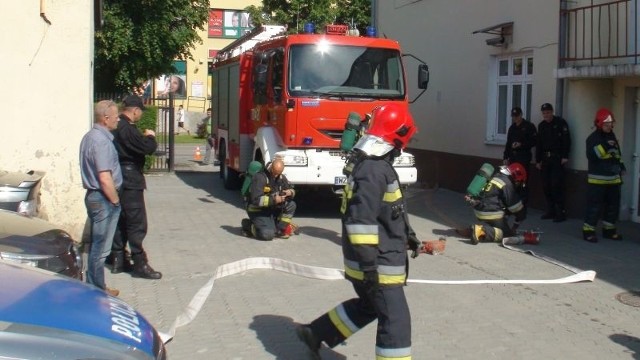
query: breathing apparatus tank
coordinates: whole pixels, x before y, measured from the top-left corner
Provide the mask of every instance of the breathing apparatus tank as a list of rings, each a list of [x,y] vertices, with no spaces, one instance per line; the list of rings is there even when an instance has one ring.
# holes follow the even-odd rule
[[[248,195],[252,179],[252,177],[263,169],[263,166],[261,162],[257,161],[252,161],[249,165],[246,173],[245,174],[245,178],[243,184],[241,188],[241,194],[243,197]]]
[[[492,165],[488,163],[484,163],[478,171],[468,186],[466,190],[467,194],[473,197],[479,197],[480,193],[487,183],[491,178],[493,174],[495,169]]]
[[[350,112],[347,119],[340,143],[340,147],[343,151],[347,152],[351,150],[357,141],[359,137],[359,133],[361,128],[361,119],[360,115],[356,112]]]

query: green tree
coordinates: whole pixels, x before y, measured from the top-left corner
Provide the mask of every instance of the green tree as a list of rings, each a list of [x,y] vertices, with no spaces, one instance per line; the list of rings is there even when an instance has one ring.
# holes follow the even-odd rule
[[[250,13],[252,21],[256,26],[263,25],[287,25],[289,33],[301,32],[305,23],[310,22],[314,23],[317,31],[322,31],[326,24],[353,24],[362,34],[370,23],[371,13],[371,0],[263,0],[263,6],[249,6],[245,10]]]
[[[118,91],[127,90],[147,79],[174,72],[172,62],[177,59],[192,59],[190,52],[194,45],[203,42],[197,33],[198,29],[204,30],[208,20],[209,0],[104,0],[103,14],[104,24],[95,34],[95,53],[94,78],[96,91]]]

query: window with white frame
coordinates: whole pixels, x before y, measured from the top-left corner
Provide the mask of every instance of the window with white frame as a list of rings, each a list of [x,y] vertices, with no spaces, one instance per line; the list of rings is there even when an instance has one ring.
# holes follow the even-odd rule
[[[494,57],[494,61],[490,78],[489,104],[487,134],[487,142],[505,143],[508,129],[511,123],[510,111],[514,107],[518,107],[522,108],[524,118],[530,121],[534,63],[532,53],[514,54]]]

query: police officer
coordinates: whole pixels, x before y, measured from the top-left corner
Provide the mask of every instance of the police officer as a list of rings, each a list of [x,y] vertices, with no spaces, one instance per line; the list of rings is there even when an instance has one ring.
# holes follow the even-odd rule
[[[553,114],[553,106],[547,102],[541,106],[543,120],[538,124],[538,129],[536,151],[536,166],[541,172],[541,178],[543,189],[547,202],[547,212],[540,218],[545,219],[553,219],[554,222],[561,222],[566,220],[566,213],[564,205],[564,167],[568,160],[571,144],[569,130],[567,122],[562,118]]]
[[[508,130],[506,143],[503,156],[503,161],[504,165],[520,163],[528,175],[530,172],[530,164],[532,160],[532,148],[536,146],[537,138],[537,131],[535,125],[523,118],[522,108],[518,107],[514,107],[511,111],[512,123]],[[517,188],[525,209],[528,201],[528,182]]]
[[[388,104],[373,110],[370,126],[366,133],[354,146],[354,150],[362,153],[348,178],[344,189],[342,207],[342,244],[345,268],[345,277],[353,284],[357,297],[346,301],[308,324],[299,326],[296,330],[298,336],[308,347],[315,357],[319,359],[319,350],[322,342],[333,348],[374,320],[378,320],[375,352],[377,359],[411,359],[411,319],[403,288],[406,282],[408,261],[407,246],[415,250],[417,241],[409,226],[404,201],[397,174],[392,165],[394,159],[407,144],[417,129],[411,116],[406,109],[398,104]]]
[[[276,237],[287,239],[293,234],[292,220],[297,206],[294,200],[295,191],[284,174],[284,161],[277,158],[263,170],[252,176],[249,193],[246,197],[248,219],[243,219],[241,224],[244,235],[254,237],[260,240],[271,240]]]
[[[162,274],[156,271],[148,264],[148,260],[142,244],[147,232],[147,218],[144,197],[146,186],[143,170],[145,162],[145,156],[153,154],[157,147],[154,131],[146,128],[142,134],[135,125],[141,118],[145,107],[140,97],[136,95],[128,95],[123,102],[123,107],[117,127],[114,133],[114,140],[123,174],[123,183],[120,193],[122,208],[117,230],[112,244],[113,273],[118,273],[127,269],[129,264],[124,255],[126,244],[129,244],[133,261],[132,276],[148,279],[160,279]]]
[[[596,128],[586,140],[586,152],[588,163],[587,207],[583,227],[583,240],[590,242],[598,242],[595,232],[600,213],[603,212],[603,223],[602,236],[607,239],[622,240],[622,236],[617,232],[616,225],[619,213],[622,178],[626,170],[621,158],[621,152],[619,144],[613,130],[615,120],[611,111],[605,108],[601,108],[596,113],[594,123]]]
[[[507,166],[501,166],[500,169],[487,183],[480,194],[479,200],[474,206],[474,213],[477,219],[484,224],[472,224],[471,235],[471,240],[472,244],[477,244],[480,242],[501,242],[504,237],[510,237],[516,235],[515,230],[526,217],[526,213],[522,202],[516,189],[523,186],[527,179],[527,174],[525,168],[519,163],[515,162]],[[507,216],[514,215],[515,219],[514,227],[510,227]]]

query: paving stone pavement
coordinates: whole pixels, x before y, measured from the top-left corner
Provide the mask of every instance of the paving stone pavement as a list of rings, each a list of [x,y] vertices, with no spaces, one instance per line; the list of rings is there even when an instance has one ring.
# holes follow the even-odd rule
[[[595,245],[580,239],[582,220],[572,219],[560,224],[539,220],[540,212],[532,210],[522,228],[537,228],[544,232],[541,244],[529,249],[581,269],[598,271],[593,283],[543,285],[433,285],[411,284],[405,288],[412,314],[414,359],[640,359],[640,309],[615,300],[618,293],[640,289],[640,226],[622,222],[621,229],[626,238],[621,242],[603,240]],[[262,242],[240,236],[240,221],[245,215],[239,193],[223,189],[217,167],[200,165],[191,160],[193,146],[180,146],[175,173],[148,174],[146,198],[149,220],[149,233],[144,243],[152,266],[164,274],[161,280],[134,279],[127,274],[107,274],[108,285],[121,289],[120,297],[134,306],[161,331],[167,331],[177,316],[186,308],[194,294],[213,276],[219,265],[250,257],[276,257],[307,265],[341,268],[340,227],[337,198],[327,193],[301,195],[295,220],[303,232],[288,239]],[[166,345],[170,359],[307,359],[309,354],[294,334],[294,324],[311,320],[354,294],[349,282],[313,280],[269,270],[255,270],[216,281],[212,292],[193,322],[177,329],[174,339]],[[460,194],[446,190],[411,187],[406,192],[412,224],[421,239],[433,239],[448,234],[445,253],[437,256],[423,255],[411,261],[410,278],[441,280],[514,279],[553,279],[572,275],[569,271],[531,256],[511,251],[494,244],[471,245],[468,240],[452,235],[451,229],[469,224],[474,218]],[[375,324],[371,324],[335,349],[323,348],[322,359],[374,359]]]

